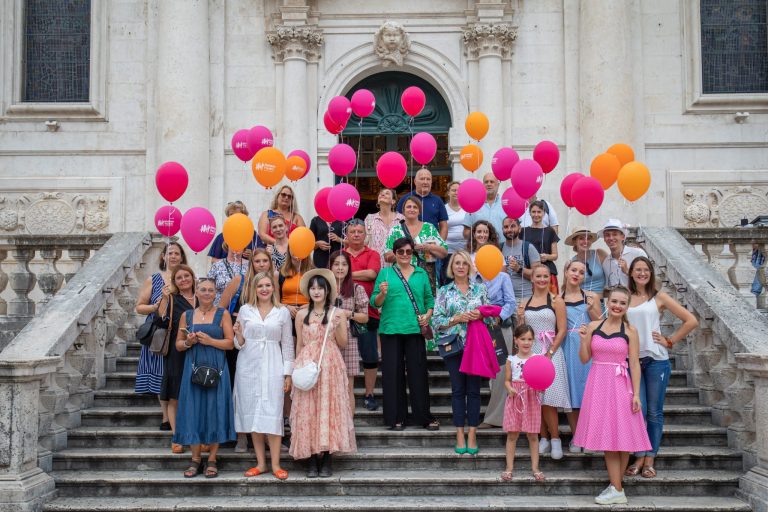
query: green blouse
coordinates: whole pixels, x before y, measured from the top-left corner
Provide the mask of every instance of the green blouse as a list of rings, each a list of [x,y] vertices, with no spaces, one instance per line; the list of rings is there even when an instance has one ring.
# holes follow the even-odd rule
[[[435,227],[429,222],[424,222],[418,235],[414,239],[415,244],[421,244],[434,243],[448,250],[446,242],[441,238],[439,233]],[[394,242],[400,238],[405,238],[405,234],[401,223],[396,223],[391,227],[386,243],[386,247],[387,251],[393,251]],[[411,265],[416,266],[418,263],[418,256],[415,250],[411,260]],[[434,257],[430,255],[426,257],[426,261],[430,262],[435,261]]]
[[[401,280],[391,266],[381,269],[376,280],[370,300],[371,307],[375,307],[375,297],[380,293],[380,283],[385,282],[389,283],[388,292],[380,309],[381,313],[378,333],[383,334],[416,334],[420,332],[420,327],[412,304]],[[421,315],[434,307],[434,298],[432,294],[428,275],[424,269],[414,266],[414,271],[408,279],[408,282]]]

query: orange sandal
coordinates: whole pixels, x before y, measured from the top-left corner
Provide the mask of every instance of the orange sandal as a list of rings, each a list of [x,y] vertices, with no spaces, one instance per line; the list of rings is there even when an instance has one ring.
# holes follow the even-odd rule
[[[172,453],[176,454],[180,454],[184,453],[184,447],[181,445],[176,443],[172,443],[171,448]]]
[[[278,479],[281,480],[285,480],[287,479],[289,475],[288,471],[287,471],[283,469],[278,469],[280,470],[275,471],[274,470],[272,474]]]
[[[244,473],[245,478],[246,477],[255,477],[260,475],[266,472],[262,470],[257,467],[253,467],[249,469]]]

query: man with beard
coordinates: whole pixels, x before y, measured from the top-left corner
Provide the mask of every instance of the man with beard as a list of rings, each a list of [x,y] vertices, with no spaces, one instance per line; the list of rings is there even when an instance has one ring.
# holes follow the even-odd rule
[[[528,242],[519,238],[521,231],[520,219],[506,217],[503,221],[502,228],[505,241],[502,245],[502,253],[505,259],[507,271],[511,278],[515,295],[519,301],[529,298],[532,293],[531,277],[533,268],[540,264],[540,257],[538,251]]]

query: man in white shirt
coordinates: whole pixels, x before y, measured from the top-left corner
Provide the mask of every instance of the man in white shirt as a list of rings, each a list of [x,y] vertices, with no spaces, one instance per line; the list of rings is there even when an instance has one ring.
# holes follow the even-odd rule
[[[610,251],[609,255],[604,260],[602,265],[606,280],[606,287],[610,288],[617,285],[628,286],[628,270],[633,260],[639,256],[648,257],[643,249],[636,247],[629,247],[625,245],[625,240],[628,232],[626,228],[619,219],[609,219],[603,228],[598,232],[598,236],[603,238]]]
[[[552,227],[555,232],[559,234],[559,224],[555,210],[553,206],[549,201],[542,199],[546,206],[547,210],[542,218],[542,222],[545,227]],[[527,209],[520,219],[522,227],[530,227],[532,224],[532,220],[529,212]],[[528,200],[529,204],[537,200],[537,196],[535,195]]]

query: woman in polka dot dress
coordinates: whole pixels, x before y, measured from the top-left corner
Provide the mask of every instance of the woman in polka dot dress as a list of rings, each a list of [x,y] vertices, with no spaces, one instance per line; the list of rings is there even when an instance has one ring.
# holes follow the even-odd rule
[[[611,484],[594,500],[599,504],[618,504],[627,502],[622,486],[622,477],[627,466],[630,452],[647,450],[651,447],[641,412],[639,346],[637,330],[629,325],[626,318],[630,294],[625,287],[616,287],[610,292],[607,302],[607,318],[601,322],[594,321],[580,329],[580,359],[585,364],[591,359],[592,363],[586,384],[579,420],[573,443],[593,451],[603,451]]]
[[[551,359],[555,369],[555,380],[542,396],[542,416],[541,439],[539,445],[539,454],[551,452],[552,458],[557,460],[563,458],[562,445],[558,428],[558,408],[571,409],[567,370],[563,352],[560,348],[567,331],[566,307],[562,298],[551,294],[549,290],[550,270],[542,265],[535,268],[532,276],[533,294],[524,306],[521,304],[518,310],[519,324],[525,323],[533,327],[535,334],[534,344],[532,350],[534,354],[542,354]],[[551,436],[551,447],[549,442],[547,436]]]

